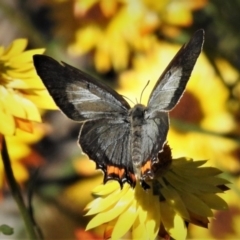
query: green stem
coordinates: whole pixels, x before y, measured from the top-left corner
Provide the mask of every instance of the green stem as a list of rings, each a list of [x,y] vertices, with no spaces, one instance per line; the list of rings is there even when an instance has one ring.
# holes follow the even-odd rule
[[[29,239],[33,240],[34,239],[38,239],[34,229],[34,225],[31,219],[31,217],[26,206],[25,206],[24,202],[19,186],[16,181],[14,177],[8,152],[5,138],[3,135],[2,140],[2,151],[1,151],[3,163],[5,171],[7,182],[14,198],[17,204],[25,224],[26,229],[29,237]]]

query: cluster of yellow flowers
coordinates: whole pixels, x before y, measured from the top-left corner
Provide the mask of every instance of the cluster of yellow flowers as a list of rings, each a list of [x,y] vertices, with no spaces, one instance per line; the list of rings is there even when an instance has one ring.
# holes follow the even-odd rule
[[[56,109],[55,103],[54,103],[41,81],[36,74],[32,61],[32,56],[35,54],[42,54],[44,49],[29,50],[25,51],[27,44],[27,39],[16,39],[11,45],[6,48],[2,46],[0,48],[0,127],[0,150],[3,137],[5,137],[8,147],[9,154],[12,162],[12,166],[16,179],[20,182],[27,180],[28,174],[26,167],[22,164],[20,160],[28,156],[31,152],[29,144],[39,141],[45,133],[45,129],[34,123],[41,122],[41,118],[39,108],[52,109]],[[0,161],[0,168],[1,172],[0,187],[2,187],[4,176],[2,161]],[[32,164],[36,164],[33,161]]]

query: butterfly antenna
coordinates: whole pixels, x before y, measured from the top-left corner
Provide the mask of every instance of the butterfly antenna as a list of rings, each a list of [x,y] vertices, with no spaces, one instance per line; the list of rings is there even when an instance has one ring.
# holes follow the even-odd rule
[[[148,84],[146,84],[141,93],[140,100],[140,104],[141,102],[143,93],[147,86],[149,85],[150,81],[149,79],[147,83]]]

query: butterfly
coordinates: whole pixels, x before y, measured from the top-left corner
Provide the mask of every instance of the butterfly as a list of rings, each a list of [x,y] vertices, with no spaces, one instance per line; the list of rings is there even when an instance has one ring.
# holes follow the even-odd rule
[[[152,166],[158,161],[157,156],[165,144],[169,127],[169,111],[173,109],[180,100],[195,64],[201,52],[204,40],[204,31],[200,28],[193,36],[187,44],[183,45],[169,64],[156,83],[150,95],[147,106],[138,103],[132,109],[124,98],[114,90],[108,86],[101,83],[89,75],[63,62],[61,64],[55,60],[45,55],[34,55],[33,60],[36,71],[46,87],[56,104],[62,111],[69,118],[80,123],[80,131],[78,141],[84,153],[88,155],[90,159],[96,162],[96,168],[101,169],[104,173],[104,184],[109,180],[117,180],[122,187],[126,182],[135,187],[137,178],[142,184],[143,188],[146,188],[145,180],[153,177]]]

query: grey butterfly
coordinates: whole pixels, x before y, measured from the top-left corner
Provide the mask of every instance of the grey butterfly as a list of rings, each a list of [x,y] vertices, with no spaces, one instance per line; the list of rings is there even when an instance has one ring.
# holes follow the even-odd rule
[[[96,167],[104,172],[104,184],[109,180],[117,180],[121,186],[126,182],[135,187],[137,177],[143,184],[146,179],[152,178],[154,174],[151,167],[158,161],[157,156],[164,146],[169,128],[169,119],[168,112],[173,109],[178,102],[182,95],[203,45],[204,39],[204,30],[198,30],[193,36],[187,44],[183,45],[173,59],[159,78],[151,93],[147,106],[141,104],[137,104],[132,108],[122,96],[108,86],[101,83],[89,75],[63,62],[61,64],[48,56],[40,55],[34,55],[33,59],[37,73],[40,77],[57,105],[67,117],[80,123],[80,132],[78,141],[82,149],[90,158],[96,162]]]

